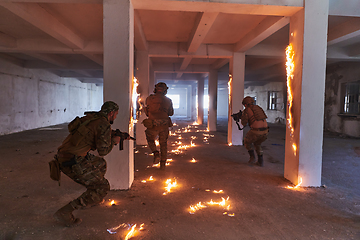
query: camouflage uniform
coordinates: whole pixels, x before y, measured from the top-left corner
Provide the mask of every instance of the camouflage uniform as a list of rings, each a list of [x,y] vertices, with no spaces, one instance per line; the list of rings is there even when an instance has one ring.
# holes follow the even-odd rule
[[[261,143],[265,141],[267,139],[268,133],[268,129],[267,129],[260,131],[250,127],[250,129],[246,135],[244,139],[244,145],[245,147],[248,151],[253,150],[253,145],[254,145],[256,153],[259,155],[263,155],[263,152],[261,147]],[[248,123],[249,118],[248,115],[248,111],[246,108],[241,118],[241,124],[245,127]]]
[[[250,157],[249,163],[252,163],[255,159],[254,151],[253,149],[253,145],[255,146],[255,150],[258,156],[258,160],[257,165],[263,166],[263,152],[261,147],[261,143],[267,139],[268,131],[268,126],[266,120],[267,117],[265,113],[262,108],[256,105],[253,105],[253,99],[250,97],[246,97],[243,101],[244,106],[246,103],[246,106],[241,118],[241,123],[244,127],[249,123],[250,129],[244,139],[244,144],[249,153]]]
[[[70,133],[59,148],[55,158],[59,163],[61,171],[76,182],[86,187],[87,190],[76,199],[72,201],[57,211],[54,215],[55,219],[69,227],[78,225],[82,220],[74,217],[72,213],[75,209],[95,205],[102,202],[110,188],[109,182],[104,176],[106,172],[106,161],[102,158],[89,153],[90,150],[97,151],[100,156],[107,155],[113,148],[117,139],[112,137],[111,121],[115,119],[119,108],[116,103],[110,101],[104,103],[100,112],[92,112],[81,118],[77,117],[67,126]]]
[[[159,83],[156,85],[159,86],[161,91],[156,91],[160,89],[155,87],[155,94],[151,94],[146,100],[146,105],[145,112],[148,117],[148,119],[152,121],[152,127],[146,129],[145,131],[147,140],[149,147],[154,154],[158,153],[155,143],[155,139],[159,136],[160,151],[161,155],[161,163],[165,163],[167,158],[167,141],[169,134],[169,126],[173,126],[169,117],[170,115],[171,117],[174,113],[172,102],[169,98],[165,96],[167,90],[161,89],[162,86],[167,89],[166,84],[162,85]]]
[[[82,123],[89,121],[86,125],[81,126],[66,138],[63,143],[58,149],[57,158],[60,164],[61,171],[76,182],[86,187],[87,191],[77,198],[75,202],[83,207],[100,203],[106,195],[110,188],[108,180],[104,176],[106,172],[106,161],[102,158],[89,153],[90,150],[97,150],[100,156],[103,156],[107,154],[112,150],[114,143],[111,138],[111,128],[105,114],[101,113],[91,114],[78,119]],[[80,128],[85,128],[81,133]],[[74,121],[68,125],[70,126]]]

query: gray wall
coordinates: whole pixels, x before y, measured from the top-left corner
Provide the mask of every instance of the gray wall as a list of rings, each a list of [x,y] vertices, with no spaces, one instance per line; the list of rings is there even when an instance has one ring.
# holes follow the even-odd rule
[[[325,88],[325,100],[324,127],[326,131],[334,132],[344,134],[350,136],[356,137],[360,137],[360,115],[354,116],[341,116],[337,115],[342,112],[343,97],[342,90],[342,84],[352,82],[360,81],[360,71],[359,64],[355,63],[339,63],[341,64],[336,64],[329,67],[327,69]]]
[[[92,110],[99,110],[103,101],[103,92],[102,87],[94,84],[86,83],[81,83],[78,79],[61,78],[49,72],[41,70],[25,69],[6,61],[0,59],[0,135],[8,134],[36,128],[49,126],[71,121],[76,115],[83,116],[83,111]]]

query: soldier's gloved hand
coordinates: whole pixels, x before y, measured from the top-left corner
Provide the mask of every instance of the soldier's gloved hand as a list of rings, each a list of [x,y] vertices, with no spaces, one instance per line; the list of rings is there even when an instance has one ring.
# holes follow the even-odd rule
[[[120,136],[113,136],[112,138],[112,142],[113,141],[115,145],[119,144],[121,139]]]
[[[124,132],[122,132],[122,138],[125,140],[129,140],[130,139],[130,135],[128,133]]]

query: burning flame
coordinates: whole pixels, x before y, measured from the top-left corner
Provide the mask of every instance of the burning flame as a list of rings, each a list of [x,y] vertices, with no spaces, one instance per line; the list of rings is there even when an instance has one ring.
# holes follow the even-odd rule
[[[157,146],[161,145],[159,143],[159,140],[155,140],[155,145]]]
[[[150,176],[147,180],[143,180],[140,182],[146,183],[148,181],[154,181],[153,176]]]
[[[211,201],[206,204],[213,205],[225,206],[227,201],[229,200],[229,196],[226,200],[222,197],[222,201],[218,202],[214,202],[211,198]]]
[[[115,199],[114,201],[113,199],[110,203],[111,206],[116,205]]]
[[[196,163],[197,162],[193,157],[192,160],[189,162]]]
[[[195,205],[192,205],[188,208],[190,208],[190,212],[188,213],[193,214],[197,211],[203,208],[204,208],[208,207],[204,205],[200,202]]]
[[[286,62],[287,82],[288,102],[288,118],[287,120],[288,126],[290,130],[290,135],[292,138],[294,133],[293,120],[292,112],[293,100],[293,91],[291,85],[292,85],[292,81],[294,77],[294,72],[295,64],[294,60],[295,52],[294,52],[292,44],[291,43],[287,46],[286,51],[286,57],[287,61]],[[295,143],[293,143],[292,148],[293,146],[294,155],[296,155],[296,150],[297,148]]]
[[[163,195],[167,195],[165,194],[170,193],[172,188],[177,187],[177,182],[175,178],[174,179],[173,183],[171,179],[167,179],[165,183],[166,185],[165,190],[167,191],[163,193]]]
[[[285,188],[292,189],[297,189],[299,186],[300,188],[300,186],[302,183],[302,177],[299,177],[299,180],[297,185],[293,187],[294,186],[289,186]]]
[[[226,198],[228,199],[224,199],[222,196],[222,201],[216,202],[215,202],[211,199],[209,202],[203,203],[200,202],[195,205],[190,205],[190,214],[194,214],[195,212],[199,210],[207,207],[207,205],[211,206],[215,206],[216,205],[221,206],[228,210],[230,209],[230,204],[228,204],[229,197]],[[236,214],[228,214],[227,212],[223,214],[225,215],[226,214],[229,216],[233,216]]]
[[[195,144],[195,143],[192,142],[192,139],[191,142],[191,147],[197,146]]]
[[[212,192],[217,193],[223,193],[223,190],[218,190],[220,191],[215,190]]]
[[[127,240],[134,236],[136,224],[134,224],[131,228],[131,229],[127,234],[124,240]]]
[[[197,122],[195,122],[191,125],[199,125],[199,123]]]

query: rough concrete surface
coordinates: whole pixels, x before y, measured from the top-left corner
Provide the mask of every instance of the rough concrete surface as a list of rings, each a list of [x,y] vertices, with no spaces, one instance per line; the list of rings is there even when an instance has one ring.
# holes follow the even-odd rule
[[[122,224],[137,224],[135,239],[165,240],[242,239],[360,239],[360,171],[359,139],[343,138],[329,134],[324,134],[324,148],[322,181],[323,187],[290,189],[285,187],[294,186],[283,177],[285,126],[272,124],[270,129],[269,138],[264,144],[264,152],[265,166],[261,168],[247,163],[248,157],[246,149],[242,146],[227,146],[226,141],[226,121],[218,121],[218,131],[207,133],[204,126],[189,127],[189,133],[180,128],[185,127],[190,123],[177,121],[178,125],[172,130],[181,129],[182,139],[178,139],[179,134],[169,137],[169,151],[178,148],[177,141],[190,146],[192,136],[196,136],[193,142],[196,146],[188,148],[179,154],[169,154],[168,158],[173,160],[164,172],[153,166],[148,147],[136,146],[135,161],[135,179],[130,190],[122,191],[110,191],[103,204],[92,208],[74,211],[74,216],[82,218],[83,222],[79,226],[71,228],[64,227],[55,221],[52,216],[56,210],[81,194],[86,189],[71,180],[63,174],[60,187],[49,178],[48,163],[67,134],[66,124],[32,130],[0,137],[1,164],[0,173],[0,239],[50,240],[125,239],[129,228],[121,226],[111,234],[107,231]],[[165,180],[175,178],[178,186],[165,195]],[[191,214],[190,206],[200,202],[205,207]],[[144,229],[140,232],[138,226],[144,222]],[[111,207],[110,200],[115,200],[116,204]],[[155,179],[144,183],[151,176]],[[218,205],[222,201],[226,201],[224,206]],[[210,205],[211,200],[218,204]],[[196,163],[190,162],[194,158]]]

